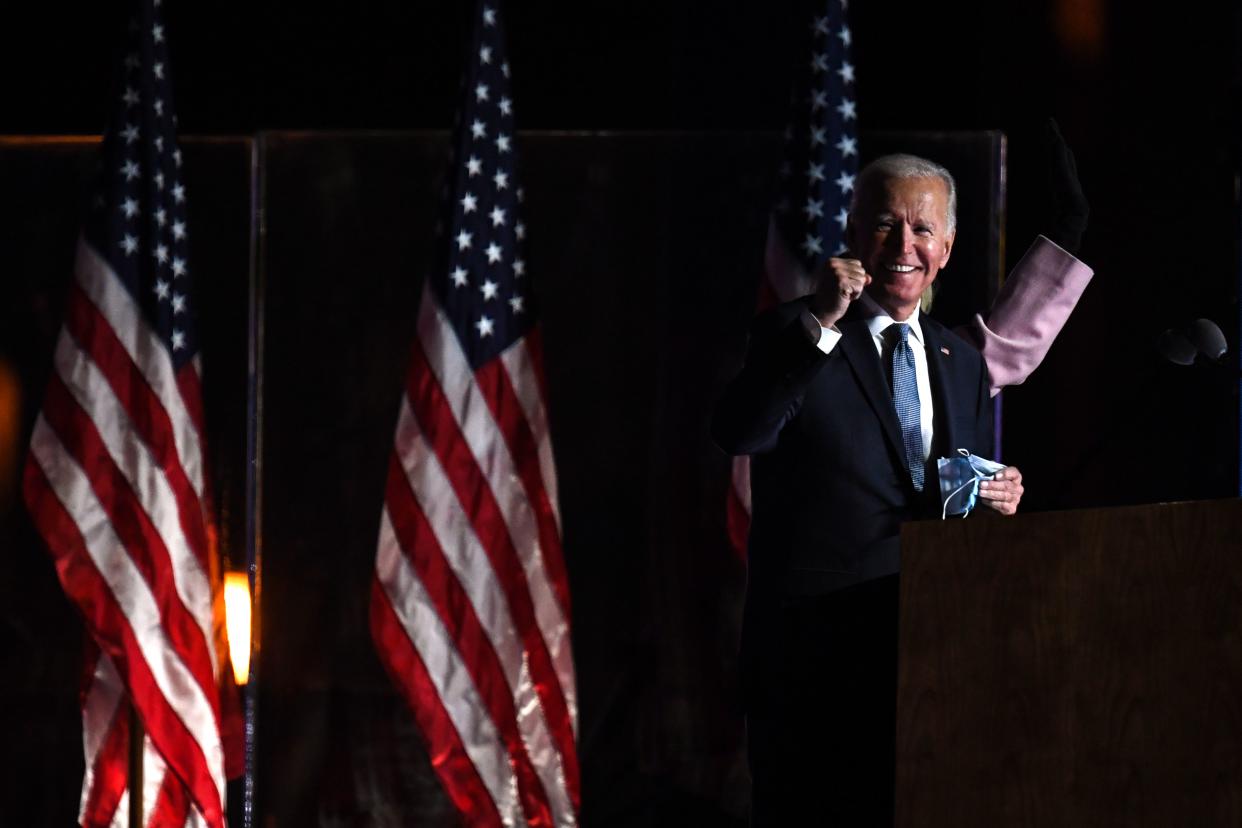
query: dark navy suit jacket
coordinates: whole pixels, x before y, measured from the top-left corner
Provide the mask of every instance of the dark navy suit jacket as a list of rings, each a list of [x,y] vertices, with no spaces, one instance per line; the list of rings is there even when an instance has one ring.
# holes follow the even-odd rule
[[[728,454],[752,454],[752,522],[750,538],[748,616],[762,603],[793,595],[819,595],[899,571],[898,532],[903,521],[940,515],[935,459],[962,448],[989,459],[994,449],[988,375],[979,351],[926,315],[920,314],[934,404],[933,438],[923,493],[916,492],[904,463],[901,434],[886,374],[857,302],[837,326],[843,337],[827,356],[814,345],[802,321],[809,297],[776,307],[756,319],[744,368],[728,387],[714,414],[713,437]]]

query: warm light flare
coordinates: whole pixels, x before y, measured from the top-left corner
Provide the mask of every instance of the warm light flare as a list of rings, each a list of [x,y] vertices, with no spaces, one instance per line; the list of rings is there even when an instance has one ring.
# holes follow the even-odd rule
[[[245,572],[230,572],[225,575],[224,591],[226,622],[230,655],[235,681],[239,685],[244,685],[248,682],[251,638],[251,602],[248,577]]]

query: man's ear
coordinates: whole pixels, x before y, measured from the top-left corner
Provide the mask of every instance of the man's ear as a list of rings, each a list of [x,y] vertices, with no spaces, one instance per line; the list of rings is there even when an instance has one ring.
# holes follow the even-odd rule
[[[949,261],[951,250],[954,244],[956,231],[955,230],[949,234],[945,241],[945,250],[938,268],[944,268]]]

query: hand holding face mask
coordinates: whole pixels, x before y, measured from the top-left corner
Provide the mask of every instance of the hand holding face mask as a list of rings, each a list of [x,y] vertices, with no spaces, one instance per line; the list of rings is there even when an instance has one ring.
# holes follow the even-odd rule
[[[1011,467],[976,456],[963,449],[958,449],[958,457],[942,458],[937,460],[943,509],[942,518],[952,515],[965,516],[979,504],[1007,515],[1015,514],[1023,492],[1021,472],[1015,467]]]

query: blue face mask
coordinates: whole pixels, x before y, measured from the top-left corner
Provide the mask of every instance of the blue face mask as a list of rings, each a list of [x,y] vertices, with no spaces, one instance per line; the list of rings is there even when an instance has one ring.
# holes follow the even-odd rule
[[[939,458],[937,462],[941,497],[943,505],[942,520],[950,515],[960,515],[964,517],[975,507],[980,481],[992,478],[995,473],[1005,469],[1004,465],[970,454],[966,449],[957,449],[958,457]]]

